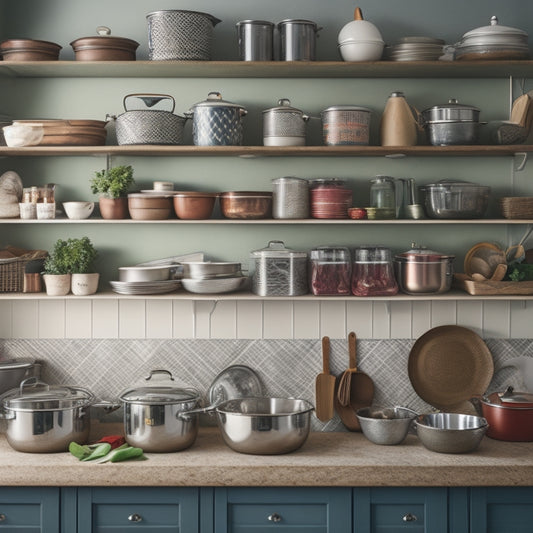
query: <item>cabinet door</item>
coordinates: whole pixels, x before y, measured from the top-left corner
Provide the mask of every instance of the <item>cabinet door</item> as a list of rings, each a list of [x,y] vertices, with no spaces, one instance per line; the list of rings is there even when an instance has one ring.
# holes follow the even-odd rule
[[[533,529],[533,487],[492,487],[486,488],[480,487],[471,489],[471,533],[531,533]]]
[[[215,533],[294,533],[298,532],[313,533],[349,533],[351,529],[351,490],[347,488],[230,488],[215,490]]]
[[[196,533],[200,530],[198,526],[199,506],[198,490],[193,488],[165,488],[138,487],[134,488],[80,488],[78,492],[78,533],[117,533],[125,531],[150,532]]]
[[[447,500],[447,489],[443,488],[354,488],[354,533],[402,533],[406,532],[419,533],[448,533]]]
[[[0,489],[0,531],[16,531],[22,533],[59,533],[60,502],[59,489],[54,487],[5,487]]]

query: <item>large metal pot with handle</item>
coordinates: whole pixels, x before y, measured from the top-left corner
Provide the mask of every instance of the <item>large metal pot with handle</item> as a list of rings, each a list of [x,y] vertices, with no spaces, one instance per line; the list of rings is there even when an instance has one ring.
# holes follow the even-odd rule
[[[206,100],[193,105],[191,110],[184,115],[188,118],[193,118],[192,128],[193,144],[199,146],[221,146],[242,145],[243,141],[243,132],[242,117],[247,114],[247,110],[240,105],[229,102],[223,100],[221,94],[217,92],[210,92]]]
[[[200,395],[196,389],[177,387],[171,373],[166,370],[152,370],[141,386],[129,388],[122,392],[119,398],[124,403],[124,429],[126,441],[133,446],[142,448],[145,452],[175,452],[186,448],[192,445],[196,439],[198,431],[198,414],[183,414],[196,409],[199,405]]]
[[[20,452],[47,453],[68,451],[69,442],[74,441],[80,444],[86,443],[89,435],[90,425],[90,407],[96,403],[94,395],[89,391],[80,387],[49,385],[32,377],[23,381],[18,388],[9,390],[0,397],[1,417],[7,419],[7,429],[6,434],[7,440],[11,447]]]

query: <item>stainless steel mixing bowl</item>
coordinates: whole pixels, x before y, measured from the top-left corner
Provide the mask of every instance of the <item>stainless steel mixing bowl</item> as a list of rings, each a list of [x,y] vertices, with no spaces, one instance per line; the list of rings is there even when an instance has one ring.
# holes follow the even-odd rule
[[[399,407],[387,407],[383,408],[373,407],[366,407],[357,410],[356,414],[360,423],[361,429],[366,438],[375,444],[384,445],[394,445],[399,444],[404,441],[412,424],[413,419],[417,416],[417,413],[407,408]]]

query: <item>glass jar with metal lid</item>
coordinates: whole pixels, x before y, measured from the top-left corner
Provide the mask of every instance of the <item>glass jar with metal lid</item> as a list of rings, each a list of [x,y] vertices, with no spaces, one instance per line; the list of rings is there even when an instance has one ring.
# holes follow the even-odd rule
[[[309,273],[309,285],[311,292],[315,295],[347,295],[351,294],[350,284],[351,280],[351,257],[349,249],[345,247],[320,246],[310,250]]]
[[[303,251],[296,251],[285,247],[283,241],[270,241],[267,247],[251,252],[252,292],[261,296],[296,296],[308,293],[307,268],[307,253]]]
[[[355,249],[354,261],[352,273],[352,293],[356,296],[384,296],[393,295],[398,292],[398,285],[394,275],[391,250],[382,246],[363,246]]]

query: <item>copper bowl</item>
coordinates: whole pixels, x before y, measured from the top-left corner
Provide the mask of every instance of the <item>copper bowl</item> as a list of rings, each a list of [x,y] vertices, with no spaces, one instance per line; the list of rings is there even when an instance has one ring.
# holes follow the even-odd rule
[[[128,195],[128,209],[132,219],[143,220],[164,220],[169,218],[172,210],[172,197],[163,195],[162,196],[138,194],[133,193]]]
[[[0,43],[0,51],[4,61],[43,61],[58,60],[59,54],[62,47],[55,43],[47,41],[24,39],[10,39]]]
[[[111,36],[111,30],[104,26],[99,26],[96,30],[98,35],[80,38],[70,43],[73,49],[76,61],[135,61],[136,57],[136,53],[139,43],[131,39],[120,37]]]
[[[221,212],[224,217],[234,219],[263,219],[272,217],[272,192],[239,191],[237,192],[225,192],[220,195],[220,202]]]
[[[218,194],[216,193],[200,192],[183,192],[175,193],[173,197],[174,210],[178,218],[182,219],[197,220],[210,218],[212,214]]]

